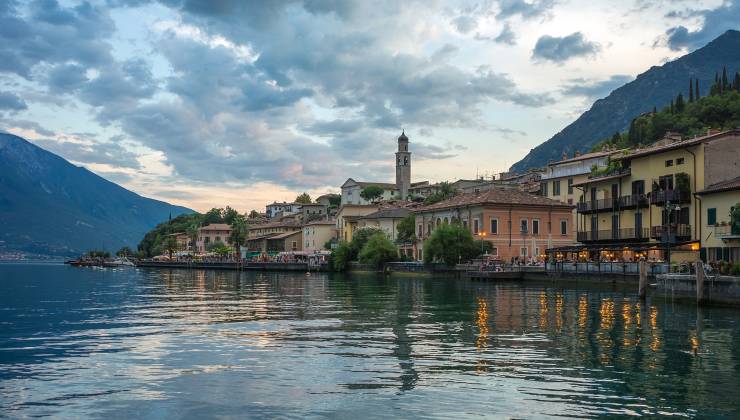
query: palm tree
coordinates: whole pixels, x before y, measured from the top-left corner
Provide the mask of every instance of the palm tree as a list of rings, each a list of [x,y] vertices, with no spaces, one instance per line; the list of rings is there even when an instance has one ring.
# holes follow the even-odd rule
[[[228,238],[228,242],[233,246],[235,250],[237,255],[240,255],[240,246],[244,244],[247,238],[248,226],[245,219],[241,216],[235,218],[231,225],[232,230]]]
[[[189,237],[191,244],[192,251],[195,252],[197,251],[196,246],[198,237],[198,233],[199,225],[197,224],[192,224],[187,228],[186,232]]]

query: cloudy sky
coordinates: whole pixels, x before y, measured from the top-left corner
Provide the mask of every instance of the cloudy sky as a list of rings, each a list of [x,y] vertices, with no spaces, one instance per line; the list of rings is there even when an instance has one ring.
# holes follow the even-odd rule
[[[740,29],[740,1],[615,1],[547,0],[450,1],[278,0],[255,2],[236,0],[191,0],[27,1],[0,0],[0,130],[17,134],[138,193],[200,210],[228,204],[240,210],[261,209],[268,200],[291,200],[302,190],[315,195],[336,190],[348,176],[360,180],[392,181],[396,138],[404,128],[412,141],[413,180],[445,181],[501,172],[585,111],[592,102],[644,71],[701,46],[728,29]]]

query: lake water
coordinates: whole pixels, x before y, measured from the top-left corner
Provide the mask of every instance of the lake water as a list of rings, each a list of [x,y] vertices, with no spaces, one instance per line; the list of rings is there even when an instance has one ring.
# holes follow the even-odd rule
[[[632,290],[549,284],[483,283],[445,278],[354,276],[341,275],[123,269],[90,269],[53,265],[5,265],[0,265],[0,414],[9,417],[118,418],[291,417],[300,418],[473,417],[480,416],[534,418],[553,416],[583,417],[628,414],[740,418],[740,311],[726,308],[703,308],[656,299],[640,304]]]

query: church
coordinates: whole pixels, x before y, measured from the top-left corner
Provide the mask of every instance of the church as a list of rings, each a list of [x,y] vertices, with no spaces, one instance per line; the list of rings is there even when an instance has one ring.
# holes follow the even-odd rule
[[[378,199],[383,201],[392,200],[406,200],[416,196],[426,196],[432,193],[433,188],[428,181],[411,183],[411,153],[409,150],[409,139],[403,131],[398,138],[398,148],[395,154],[396,170],[395,183],[357,181],[352,178],[348,178],[341,186],[341,205],[366,205],[371,203],[360,196],[360,193],[366,188],[370,186],[379,186],[383,191],[383,195]]]

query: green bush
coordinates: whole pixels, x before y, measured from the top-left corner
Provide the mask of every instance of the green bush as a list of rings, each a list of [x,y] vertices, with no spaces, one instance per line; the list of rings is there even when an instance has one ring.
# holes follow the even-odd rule
[[[350,261],[352,261],[352,250],[348,243],[342,240],[337,246],[332,253],[330,258],[331,260],[332,267],[334,271],[341,272],[346,270],[348,266]]]
[[[435,228],[430,238],[425,241],[424,246],[424,263],[430,263],[436,261],[441,261],[451,267],[461,261],[467,261],[481,254],[481,247],[475,242],[471,233],[464,227],[458,223],[455,223],[447,225],[443,224]]]
[[[383,233],[377,233],[370,237],[359,253],[359,259],[361,263],[370,264],[378,268],[382,267],[383,263],[394,261],[397,259],[397,251],[395,246],[391,240]]]
[[[731,269],[730,270],[730,274],[733,275],[740,275],[740,263],[737,263],[733,264]]]

